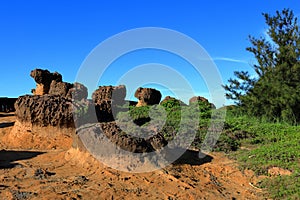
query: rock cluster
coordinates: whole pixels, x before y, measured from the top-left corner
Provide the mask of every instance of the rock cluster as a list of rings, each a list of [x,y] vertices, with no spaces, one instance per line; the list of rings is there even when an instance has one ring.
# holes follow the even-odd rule
[[[11,136],[13,139],[20,138],[27,139],[32,141],[36,140],[44,144],[35,146],[35,147],[48,148],[53,148],[58,141],[63,141],[59,144],[66,144],[65,148],[70,147],[71,143],[79,140],[79,135],[84,135],[88,140],[98,135],[95,139],[99,141],[105,138],[118,147],[124,150],[137,153],[141,153],[155,151],[161,149],[168,143],[158,130],[149,128],[149,134],[144,138],[140,136],[142,134],[129,133],[125,133],[118,125],[114,118],[125,103],[139,107],[143,106],[159,104],[162,96],[158,90],[151,88],[138,88],[135,93],[135,97],[138,98],[138,102],[126,101],[126,88],[124,85],[116,86],[101,86],[93,92],[91,101],[87,99],[88,93],[86,87],[79,83],[71,83],[63,82],[62,75],[57,72],[51,73],[47,70],[37,69],[31,71],[30,75],[36,81],[37,87],[33,90],[34,96],[30,95],[20,96],[15,103],[15,113],[17,120]],[[172,100],[180,105],[185,105],[183,102],[172,97],[168,96],[161,103]],[[194,97],[190,99],[190,103],[201,101],[209,103],[208,100],[202,97]],[[90,123],[92,126],[85,126]],[[131,133],[134,129],[129,129]],[[80,146],[84,149],[84,145]]]
[[[36,84],[36,89],[32,89],[32,93],[35,95],[43,95],[47,94],[54,95],[58,95],[62,97],[68,98],[72,98],[76,100],[79,100],[86,99],[88,94],[87,89],[83,84],[77,83],[72,84],[67,82],[63,82],[62,79],[62,75],[57,72],[51,73],[47,70],[40,69],[36,69],[31,71],[30,76],[35,80]]]

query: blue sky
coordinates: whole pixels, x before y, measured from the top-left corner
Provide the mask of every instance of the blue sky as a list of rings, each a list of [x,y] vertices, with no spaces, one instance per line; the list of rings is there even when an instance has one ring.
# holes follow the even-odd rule
[[[233,1],[202,1],[198,0],[184,1],[159,1],[155,0],[133,1],[81,1],[31,0],[25,1],[5,0],[0,2],[0,66],[1,70],[0,87],[0,96],[15,97],[25,94],[30,94],[31,88],[35,88],[35,83],[29,75],[30,71],[35,68],[42,68],[60,72],[63,76],[64,81],[71,82],[75,81],[79,69],[85,59],[97,45],[111,36],[130,29],[145,27],[160,27],[174,30],[182,33],[194,39],[205,49],[215,62],[224,83],[232,76],[234,70],[248,70],[252,72],[251,63],[254,63],[253,56],[244,49],[249,46],[248,35],[263,36],[266,28],[261,12],[273,13],[284,8],[291,8],[295,14],[300,15],[300,4],[298,0],[274,1],[269,0]],[[186,75],[197,94],[207,96],[207,91],[203,81],[193,77],[193,72],[181,59],[167,53],[153,50],[139,51],[122,57],[112,64],[101,84],[115,84],[123,73],[139,65],[154,62],[174,66],[181,73]],[[117,68],[123,66],[122,70]]]

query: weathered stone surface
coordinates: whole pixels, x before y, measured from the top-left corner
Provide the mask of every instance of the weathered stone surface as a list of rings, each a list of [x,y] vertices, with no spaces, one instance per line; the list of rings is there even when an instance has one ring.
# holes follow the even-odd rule
[[[111,100],[101,100],[97,101],[97,104],[95,104],[95,110],[98,121],[99,122],[107,122],[114,121],[113,111],[112,108],[112,104]]]
[[[32,149],[39,149],[43,150],[47,149],[63,149],[67,150],[71,147],[73,142],[73,138],[76,136],[74,128],[65,128],[54,126],[41,127],[41,126],[33,124],[30,122],[28,122],[16,120],[16,121],[10,133],[5,135],[4,139],[6,144],[11,148]]]
[[[52,74],[47,70],[39,69],[35,69],[31,71],[30,74],[31,77],[34,78],[35,82],[39,84],[48,84],[50,87],[50,83],[51,83],[53,79],[52,78]]]
[[[36,82],[36,89],[32,89],[32,93],[35,95],[43,95],[47,94],[54,95],[58,95],[62,97],[69,98],[78,101],[80,101],[87,98],[88,94],[87,88],[83,85],[79,83],[75,83],[73,84],[67,82],[63,82],[62,79],[62,75],[57,72],[51,73],[47,70],[40,69],[36,69],[31,71],[30,76],[33,77]]]
[[[76,82],[73,85],[72,83],[72,88],[70,88],[66,96],[67,98],[71,98],[75,100],[79,100],[79,101],[83,99],[87,99],[88,94],[88,90],[87,89],[83,84]]]
[[[92,124],[86,127],[79,129],[77,133],[79,135],[84,136],[86,144],[84,145],[92,145],[96,143],[101,144],[99,143],[103,142],[107,144],[103,138],[103,136],[108,137],[109,141],[117,146],[122,149],[131,152],[138,153],[151,152],[155,150],[159,150],[168,144],[162,136],[158,134],[150,137],[151,138],[146,139],[132,136],[123,132],[115,122],[108,122],[106,123],[102,123]],[[89,141],[87,134],[92,136],[97,139],[102,141],[94,142],[96,141]],[[95,137],[92,135],[98,135]]]
[[[58,95],[62,97],[67,97],[67,95],[70,89],[73,88],[73,84],[65,82],[58,82],[54,80],[53,80],[50,85],[50,87],[49,94],[52,95]],[[72,95],[68,96],[70,98],[73,96],[70,96]]]
[[[95,104],[101,103],[103,99],[104,100],[110,100],[115,101],[112,103],[117,104],[124,103],[124,100],[126,96],[126,87],[123,85],[119,85],[121,86],[99,86],[99,88],[93,92],[95,93],[92,94],[92,98]]]
[[[148,152],[151,151],[151,146],[143,138],[133,137],[129,135],[124,133],[117,125],[115,122],[110,122],[108,123],[102,123],[101,122],[100,127],[103,132],[110,140],[113,143],[124,150],[125,150],[136,153]]]
[[[189,104],[191,104],[199,101],[204,102],[208,104],[210,104],[210,105],[214,110],[216,108],[214,104],[209,102],[208,99],[205,98],[200,96],[196,96],[192,97],[189,101]]]
[[[95,105],[95,109],[98,121],[99,122],[107,122],[114,121],[114,116],[116,116],[116,112],[118,112],[118,108],[117,107],[118,105],[122,105],[125,103],[126,89],[124,85],[119,85],[121,86],[101,86],[93,93],[92,98]]]
[[[41,126],[41,127],[50,126],[62,127],[67,128],[74,127],[74,123],[72,111],[72,100],[64,98],[60,96],[50,95],[36,96],[26,95],[24,96],[20,96],[15,103],[15,107],[16,109],[15,114],[17,119],[22,122],[30,122],[31,124]]]
[[[57,72],[51,73],[47,70],[40,69],[36,69],[31,71],[30,76],[34,79],[37,84],[36,89],[33,89],[32,91],[34,95],[41,95],[48,94],[50,89],[50,85],[53,80],[60,82],[62,81],[62,76]]]
[[[159,104],[159,103],[161,99],[161,95],[160,91],[157,90],[152,88],[143,88],[141,87],[137,89],[134,96],[137,98],[138,98],[138,102],[136,106],[138,107],[143,106]]]
[[[163,136],[159,133],[157,134],[152,136],[145,141],[148,143],[150,143],[151,147],[155,150],[157,150],[161,149],[168,144],[168,143]]]

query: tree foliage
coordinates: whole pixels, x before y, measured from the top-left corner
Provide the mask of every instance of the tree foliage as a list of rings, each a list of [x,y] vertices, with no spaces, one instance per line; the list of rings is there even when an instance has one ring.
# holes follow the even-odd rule
[[[236,78],[228,80],[229,84],[224,86],[226,93],[226,97],[236,101],[241,110],[249,114],[266,118],[270,120],[283,120],[289,122],[296,123],[300,123],[300,38],[300,34],[297,20],[292,10],[285,9],[281,11],[277,11],[275,15],[271,16],[271,14],[263,13],[268,28],[266,33],[268,37],[263,37],[257,38],[248,36],[252,46],[245,49],[254,55],[256,62],[253,66],[256,74],[256,78],[252,78],[248,72],[244,71],[238,71],[234,72]]]

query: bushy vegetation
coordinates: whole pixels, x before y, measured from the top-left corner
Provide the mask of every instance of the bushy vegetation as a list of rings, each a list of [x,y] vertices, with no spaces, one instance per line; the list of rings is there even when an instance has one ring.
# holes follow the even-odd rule
[[[242,114],[236,106],[232,106],[227,109],[226,119],[223,130],[217,143],[213,150],[226,152],[232,158],[236,159],[240,164],[241,170],[250,169],[254,171],[257,175],[268,175],[268,168],[277,167],[291,171],[292,175],[285,175],[274,177],[270,177],[262,181],[256,186],[267,189],[270,193],[270,197],[276,199],[296,199],[300,194],[299,186],[300,182],[300,127],[291,125],[287,123],[273,123],[266,120],[249,116]],[[174,102],[169,102],[160,106],[156,106],[157,115],[150,114],[152,108],[148,106],[142,107],[129,107],[126,112],[120,112],[117,119],[122,122],[134,121],[136,125],[143,127],[154,121],[154,124],[164,123],[160,131],[168,141],[171,141],[178,132],[181,126],[181,131],[187,132],[196,127],[188,124],[193,118],[197,118],[199,123],[196,132],[196,137],[191,145],[200,149],[209,128],[211,120],[212,112],[217,112],[222,109],[212,110],[209,104],[204,104],[201,102],[188,106],[182,106],[174,104]],[[163,105],[172,105],[173,103],[174,107]],[[164,110],[165,114],[161,114]]]
[[[300,121],[300,34],[297,19],[291,10],[285,9],[281,12],[277,11],[275,15],[263,14],[269,28],[267,32],[272,41],[263,38],[257,39],[250,36],[251,47],[246,49],[255,55],[257,63],[253,66],[258,77],[252,78],[248,72],[235,72],[237,79],[229,79],[229,84],[224,86],[227,92],[227,98],[235,100],[238,106],[228,106],[224,128],[213,150],[226,152],[230,157],[239,161],[241,170],[250,169],[258,175],[270,176],[255,186],[267,189],[272,199],[299,199],[300,193],[300,126],[296,126]],[[221,109],[215,111],[208,102],[199,101],[188,106],[172,99],[164,102],[156,109],[161,110],[154,115],[150,115],[151,107],[130,107],[128,112],[119,112],[118,120],[125,123],[131,120],[137,125],[143,127],[152,122],[163,123],[159,131],[169,141],[173,140],[179,130],[187,134],[191,131],[195,131],[195,136],[192,146],[200,149],[205,137],[211,126],[211,122],[218,123],[219,111],[221,116]],[[274,167],[278,167],[284,170],[289,170],[292,175],[280,175],[272,177],[268,174],[268,170]],[[197,129],[195,130],[194,119],[197,119]],[[221,125],[223,122],[222,117],[220,117]]]
[[[230,99],[235,100],[239,107],[244,113],[257,117],[261,117],[273,122],[278,121],[284,121],[293,124],[300,122],[300,46],[300,32],[297,19],[292,11],[287,8],[280,12],[278,10],[274,16],[264,13],[263,16],[268,27],[267,32],[269,39],[262,37],[258,39],[250,36],[250,41],[252,45],[246,49],[254,55],[256,62],[253,66],[256,73],[256,77],[251,76],[249,72],[245,71],[235,71],[236,79],[229,79],[229,84],[224,86],[227,92],[226,96]]]
[[[251,169],[258,175],[269,175],[267,171],[273,167],[278,167],[290,171],[293,175],[281,175],[264,179],[258,186],[268,189],[272,199],[299,199],[300,193],[300,127],[298,126],[300,122],[300,33],[297,19],[292,11],[288,9],[276,12],[274,16],[264,13],[265,20],[268,27],[267,33],[269,39],[262,37],[258,39],[250,36],[251,47],[246,49],[254,55],[256,62],[253,67],[256,73],[256,77],[251,76],[248,71],[235,71],[236,79],[229,79],[229,84],[224,86],[227,98],[235,100],[237,104],[236,108],[231,109],[227,115],[225,132],[229,137],[236,136],[236,140],[245,148],[229,155],[231,155],[238,160],[242,169]]]
[[[195,102],[190,105],[181,104],[178,100],[172,99],[171,100],[165,101],[160,105],[152,106],[153,107],[148,106],[138,107],[130,106],[123,112],[118,113],[117,120],[129,131],[133,131],[135,130],[134,126],[146,127],[150,125],[165,137],[166,141],[172,141],[175,136],[182,135],[182,136],[189,135],[193,135],[195,137],[191,145],[200,149],[204,139],[211,125],[211,121],[212,111],[218,112],[212,108],[210,102],[200,101]],[[215,147],[214,151],[224,151],[226,152],[236,150],[240,144],[238,140],[232,135],[225,131],[221,135]],[[219,114],[215,114],[216,119]],[[151,115],[151,109],[154,110]],[[224,119],[220,119],[221,122]]]

